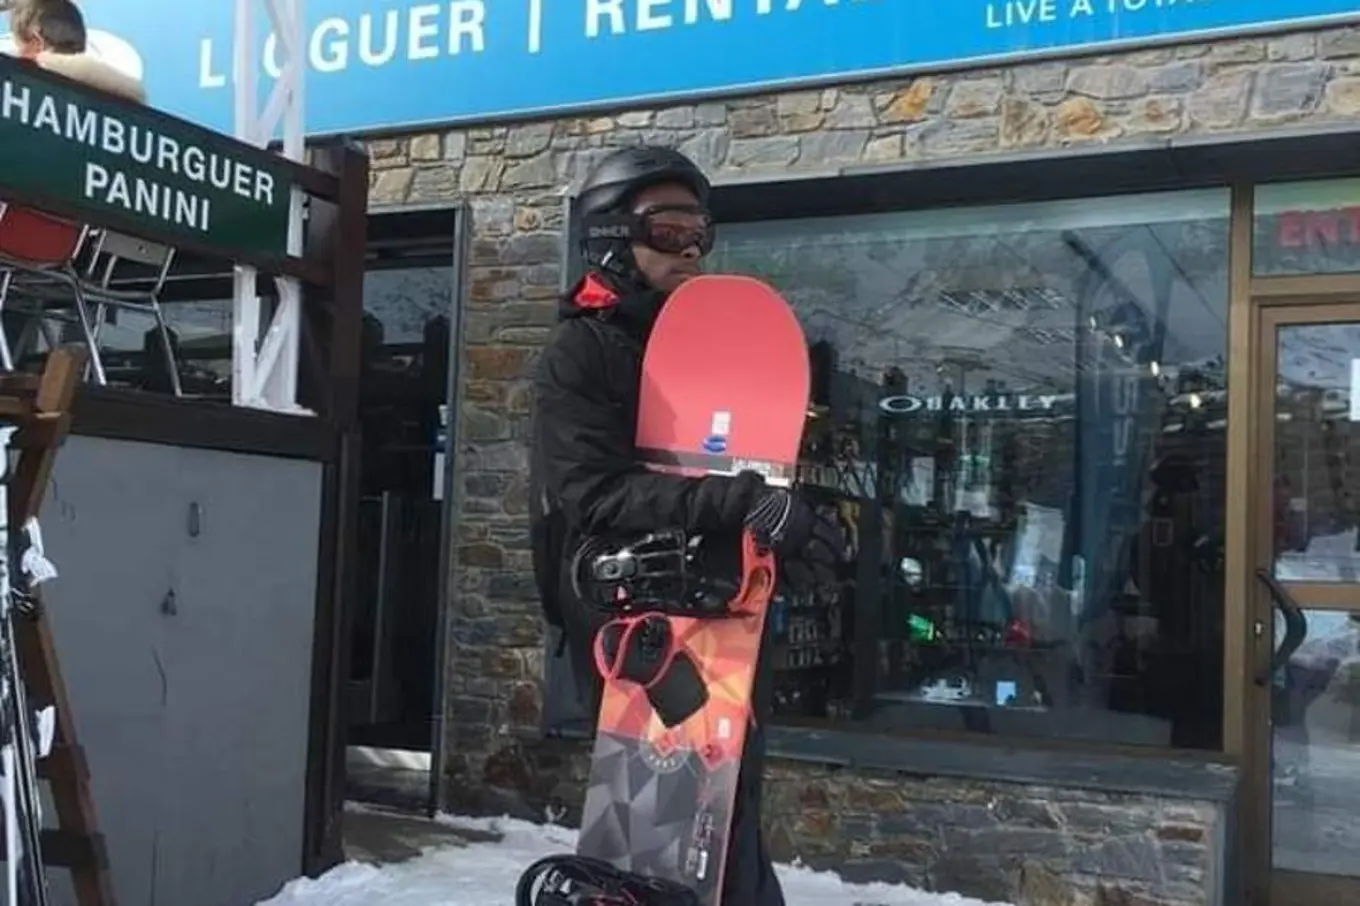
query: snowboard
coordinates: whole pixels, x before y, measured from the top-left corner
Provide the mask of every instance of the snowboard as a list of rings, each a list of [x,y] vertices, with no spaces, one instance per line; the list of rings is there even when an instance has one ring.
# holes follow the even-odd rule
[[[701,906],[720,906],[740,762],[751,719],[750,701],[766,616],[776,578],[774,558],[747,533],[733,541],[732,563],[739,563],[735,594],[727,601],[727,616],[698,618],[640,613],[619,622],[650,625],[667,634],[670,651],[663,675],[644,684],[625,677],[621,641],[611,654],[605,650],[603,631],[596,641],[596,660],[606,677],[577,854],[607,862],[620,870],[682,884],[694,892]],[[651,469],[692,476],[757,471],[772,485],[791,484],[809,405],[810,375],[808,350],[802,329],[787,303],[768,285],[746,276],[695,277],[672,294],[660,312],[644,352],[636,440],[640,458]],[[680,691],[661,693],[673,676]]]

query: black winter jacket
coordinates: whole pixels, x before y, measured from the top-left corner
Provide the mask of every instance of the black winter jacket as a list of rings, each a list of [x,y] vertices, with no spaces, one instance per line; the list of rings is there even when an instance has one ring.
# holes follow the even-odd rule
[[[634,444],[643,348],[665,298],[661,293],[641,293],[619,298],[594,278],[587,277],[561,300],[560,320],[539,361],[534,383],[535,398],[531,442],[530,496],[535,572],[547,619],[563,628],[578,678],[588,690],[599,684],[590,653],[594,633],[604,618],[586,610],[571,592],[569,569],[572,557],[585,536],[603,534],[638,534],[662,528],[680,528],[692,533],[738,532],[761,483],[755,476],[689,478],[657,473],[638,463]]]

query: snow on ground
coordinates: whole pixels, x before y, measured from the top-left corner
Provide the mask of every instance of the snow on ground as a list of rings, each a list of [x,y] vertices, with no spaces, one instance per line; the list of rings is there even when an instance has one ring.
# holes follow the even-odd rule
[[[474,819],[446,816],[440,822],[455,829],[502,835],[497,842],[433,848],[413,860],[381,867],[349,861],[317,879],[300,879],[289,883],[274,897],[256,906],[513,906],[515,886],[522,871],[535,860],[547,855],[573,852],[576,842],[576,831],[552,825],[542,826],[511,819]],[[832,873],[817,873],[802,867],[779,866],[789,906],[988,906],[979,901],[953,894],[932,894],[902,886],[846,884]]]

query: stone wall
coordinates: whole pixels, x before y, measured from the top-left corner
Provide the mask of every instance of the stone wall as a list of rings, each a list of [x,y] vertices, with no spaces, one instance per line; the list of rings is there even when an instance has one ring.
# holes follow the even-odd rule
[[[1219,854],[1230,821],[1223,803],[1061,788],[828,768],[776,759],[767,768],[762,813],[770,853],[780,864],[800,863],[813,870],[833,870],[851,882],[905,883],[922,889],[957,892],[990,902],[1032,906],[1213,906],[1225,880]],[[553,739],[539,742],[516,741],[501,748],[485,762],[485,784],[474,798],[457,796],[456,805],[579,826],[580,797],[590,764],[581,745]]]
[[[1209,903],[1215,868],[1213,841],[1223,821],[1213,805],[1085,791],[872,774],[849,775],[782,763],[768,773],[764,817],[773,855],[783,863],[797,858],[813,869],[835,869],[848,880],[905,883],[925,889],[957,892],[990,902],[1016,903],[1020,906],[1198,906]]]
[[[383,205],[466,198],[474,217],[458,458],[461,504],[453,588],[449,731],[451,785],[459,799],[542,806],[578,755],[535,741],[540,716],[541,630],[532,586],[526,530],[526,375],[553,320],[563,249],[562,195],[610,146],[651,141],[679,147],[717,175],[806,172],[847,164],[943,160],[992,153],[1124,142],[1177,134],[1263,130],[1282,125],[1351,121],[1360,111],[1360,27],[885,81],[842,87],[374,141],[371,203]],[[1137,875],[1150,851],[1185,854],[1198,842],[1177,838],[1180,811],[1140,804],[1137,842],[1092,848],[1068,842],[1085,833],[1120,841],[1100,821],[1120,826],[1122,805],[1063,806],[1063,795],[1049,791],[996,800],[1016,803],[1016,819],[992,822],[998,811],[975,804],[942,824],[934,843],[896,829],[893,816],[875,814],[872,797],[931,797],[944,789],[925,783],[897,786],[782,767],[771,789],[772,813],[790,817],[778,823],[780,853],[846,859],[852,851],[823,852],[821,813],[839,830],[837,847],[849,847],[852,829],[868,849],[856,861],[899,864],[906,876],[950,887],[971,884],[967,858],[1008,859],[1005,884],[1043,884],[1044,872],[1022,872],[1028,853],[1079,878],[1102,873],[1093,852],[1117,853]],[[807,808],[803,796],[861,804],[857,810]],[[952,784],[948,796],[989,798],[995,791]],[[1201,868],[1184,865],[1185,875],[1156,882],[1177,885]],[[870,822],[874,831],[864,836],[845,822]],[[1129,895],[1106,903],[1163,902]]]

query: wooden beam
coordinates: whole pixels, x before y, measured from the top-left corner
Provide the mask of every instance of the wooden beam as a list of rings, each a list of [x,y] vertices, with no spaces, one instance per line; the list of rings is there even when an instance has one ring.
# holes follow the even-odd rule
[[[42,833],[43,860],[49,866],[69,868],[79,906],[116,906],[103,836],[99,833],[85,755],[77,740],[74,718],[39,589],[33,589],[31,609],[13,611],[18,658],[34,709],[55,706],[56,728],[52,752],[39,763],[39,775],[49,781],[58,826]],[[0,377],[0,409],[18,429],[15,445],[20,453],[10,482],[9,515],[12,531],[21,531],[30,518],[37,518],[48,488],[57,452],[70,429],[70,410],[88,358],[88,351],[78,345],[52,351],[37,382],[18,376]]]

